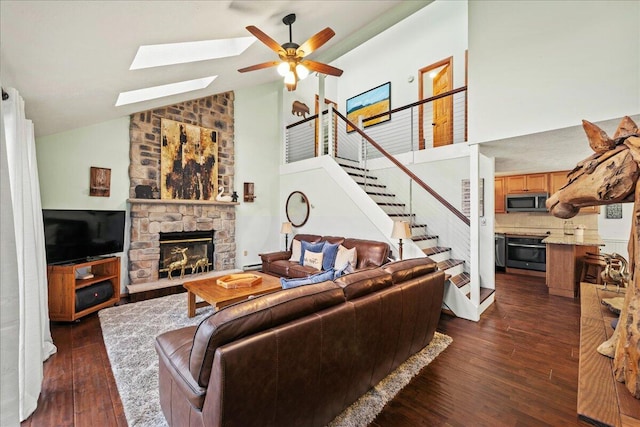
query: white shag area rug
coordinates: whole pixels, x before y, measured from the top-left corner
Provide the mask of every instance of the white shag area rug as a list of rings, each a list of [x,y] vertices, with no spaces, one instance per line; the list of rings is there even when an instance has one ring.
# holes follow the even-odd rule
[[[130,427],[159,427],[167,425],[160,407],[158,387],[158,357],[154,347],[155,337],[164,332],[191,325],[195,325],[212,313],[211,307],[197,310],[197,317],[187,318],[187,294],[183,293],[100,310],[99,315],[104,341],[123,406],[126,418]],[[331,422],[330,427],[348,427],[365,426],[371,423],[389,401],[416,375],[442,352],[452,341],[452,337],[436,332],[432,342],[422,350],[410,358]]]

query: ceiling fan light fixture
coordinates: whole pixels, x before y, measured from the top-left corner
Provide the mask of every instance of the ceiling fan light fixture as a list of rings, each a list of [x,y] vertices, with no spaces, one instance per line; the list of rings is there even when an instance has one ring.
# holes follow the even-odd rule
[[[278,65],[277,70],[278,74],[284,77],[290,72],[290,67],[288,62],[283,62]]]
[[[296,65],[296,73],[299,79],[302,80],[306,78],[309,74],[309,70],[303,65],[299,63],[299,64]]]
[[[284,80],[285,85],[292,85],[296,83],[296,76],[294,72],[292,71],[287,71],[289,72],[285,75]]]

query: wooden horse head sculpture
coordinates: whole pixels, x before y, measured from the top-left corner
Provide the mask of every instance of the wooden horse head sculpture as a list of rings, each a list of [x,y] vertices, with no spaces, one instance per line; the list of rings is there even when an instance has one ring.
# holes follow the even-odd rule
[[[637,125],[628,117],[623,117],[612,139],[597,126],[583,119],[583,126],[594,154],[581,162],[568,174],[568,182],[547,200],[546,205],[553,215],[562,218],[570,218],[576,215],[581,207],[626,202],[634,202],[631,234],[628,247],[629,251],[629,264],[631,276],[618,326],[612,338],[601,345],[597,350],[614,358],[614,375],[618,381],[623,382],[634,397],[640,398],[640,374],[639,370],[640,354],[640,248],[640,187],[637,183],[640,173],[640,136]]]

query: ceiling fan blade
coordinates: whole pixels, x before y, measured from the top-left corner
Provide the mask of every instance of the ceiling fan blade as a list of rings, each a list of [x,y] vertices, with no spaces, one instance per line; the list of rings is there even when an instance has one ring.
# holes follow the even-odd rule
[[[326,64],[309,60],[305,60],[300,63],[306,67],[311,70],[324,74],[336,76],[340,76],[343,74],[343,70],[331,66]]]
[[[239,69],[238,71],[242,73],[257,70],[271,67],[279,65],[281,61],[270,61]]]
[[[256,27],[254,26],[247,26],[246,29],[253,35],[257,38],[267,46],[274,51],[279,54],[284,51],[280,44],[278,43],[269,36]]]
[[[300,57],[306,56],[317,49],[323,45],[335,35],[335,32],[331,28],[327,27],[310,38],[300,46],[297,50],[299,53]]]

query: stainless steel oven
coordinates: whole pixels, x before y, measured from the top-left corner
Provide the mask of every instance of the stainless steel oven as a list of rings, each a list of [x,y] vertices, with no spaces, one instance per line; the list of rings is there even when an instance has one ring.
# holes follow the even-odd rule
[[[526,269],[540,271],[546,271],[546,244],[542,243],[543,237],[507,237],[506,260],[507,267]]]

